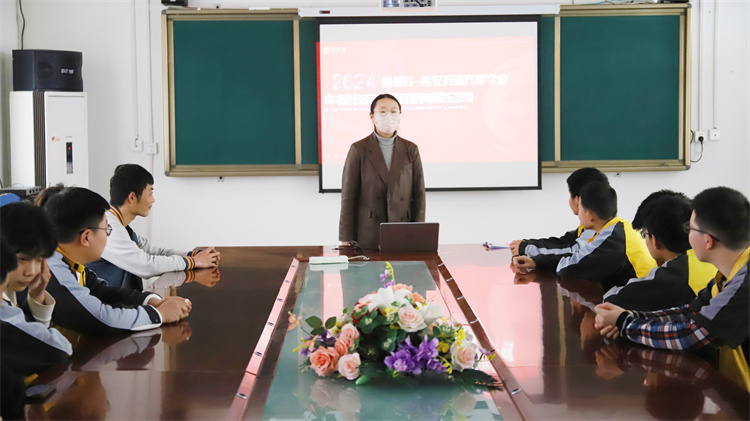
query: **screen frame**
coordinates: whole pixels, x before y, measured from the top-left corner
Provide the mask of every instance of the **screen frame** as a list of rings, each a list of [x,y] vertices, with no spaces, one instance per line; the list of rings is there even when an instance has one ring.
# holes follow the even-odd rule
[[[539,30],[539,23],[542,15],[468,15],[466,16],[403,16],[381,17],[321,17],[315,18],[318,25],[358,24],[393,24],[448,23],[497,22],[536,22],[537,57],[537,185],[524,186],[486,187],[427,187],[425,191],[486,191],[517,190],[542,190],[542,160],[539,139],[539,134],[541,127],[540,115],[542,102],[541,93],[539,87],[541,80],[540,62],[541,56],[541,46]],[[322,108],[320,90],[320,83],[318,83],[318,146],[319,152],[318,175],[319,193],[341,193],[341,188],[335,189],[323,188],[322,141],[322,131],[321,124]],[[317,60],[318,79],[320,76],[320,52],[317,51]],[[317,46],[321,42],[318,34]]]

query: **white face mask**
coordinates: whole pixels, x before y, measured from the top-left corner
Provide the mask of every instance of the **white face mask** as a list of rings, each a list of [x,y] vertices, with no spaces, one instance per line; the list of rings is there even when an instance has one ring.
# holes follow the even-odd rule
[[[374,116],[374,123],[377,129],[383,133],[387,134],[391,134],[395,132],[399,125],[400,119],[400,113],[389,113],[391,112],[382,113],[376,112]]]

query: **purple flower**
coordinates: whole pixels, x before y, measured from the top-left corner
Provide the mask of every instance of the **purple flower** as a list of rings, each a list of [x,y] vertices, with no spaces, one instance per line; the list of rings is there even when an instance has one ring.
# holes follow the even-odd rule
[[[416,348],[412,346],[409,340],[407,339],[408,344],[401,344],[397,351],[391,353],[391,355],[385,358],[384,362],[389,369],[404,373],[410,373],[416,375],[421,374],[422,369],[418,363],[418,359],[415,354]]]
[[[394,284],[393,279],[388,279],[389,277],[389,271],[386,269],[383,273],[379,275],[381,279],[381,282],[383,282],[383,287],[386,288],[390,287]]]
[[[309,352],[308,348],[305,347],[305,348],[300,349],[300,354],[304,356],[308,356]]]
[[[320,340],[319,338],[321,344],[327,346],[331,347],[330,346],[334,345],[336,339],[328,334],[328,330],[326,328],[320,336]]]
[[[438,359],[432,359],[428,361],[426,365],[426,369],[439,373],[445,373],[447,369],[442,365]]]
[[[423,342],[419,345],[417,355],[421,359],[428,360],[433,359],[438,356],[438,352],[437,347],[439,343],[438,338],[433,338],[432,340],[428,340],[427,334],[426,336],[425,334]]]

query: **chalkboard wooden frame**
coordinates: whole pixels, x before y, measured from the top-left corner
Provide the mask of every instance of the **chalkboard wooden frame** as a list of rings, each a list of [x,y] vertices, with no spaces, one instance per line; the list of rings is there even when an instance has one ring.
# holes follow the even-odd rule
[[[305,25],[300,36],[300,19],[297,8],[255,11],[222,9],[169,9],[164,11],[162,19],[164,94],[165,173],[170,176],[299,175],[317,175],[317,128],[311,129],[317,117],[316,103],[308,87],[311,76],[300,74],[311,70],[304,58],[316,52],[310,50],[317,27],[317,19],[305,18]],[[591,166],[607,171],[646,171],[685,170],[690,168],[690,28],[691,10],[688,4],[630,4],[626,5],[605,5],[561,6],[559,15],[543,15],[543,19],[553,19],[554,25],[540,25],[540,83],[539,146],[543,172],[570,172],[580,167]],[[205,164],[199,161],[186,164],[178,161],[177,146],[184,143],[177,141],[175,115],[174,23],[182,21],[288,21],[292,23],[293,72],[294,108],[293,112],[294,132],[273,139],[288,149],[293,141],[294,159],[283,164],[245,163]],[[678,82],[677,101],[667,104],[669,116],[675,123],[660,124],[657,129],[668,127],[669,136],[662,136],[655,142],[662,146],[666,145],[675,152],[667,158],[645,159],[641,156],[632,156],[627,159],[576,159],[567,154],[565,148],[573,145],[580,149],[596,144],[597,139],[576,139],[569,135],[570,131],[587,129],[580,126],[570,129],[570,120],[562,121],[564,104],[570,100],[570,90],[564,91],[572,78],[567,74],[563,64],[566,38],[562,38],[563,26],[574,19],[610,17],[676,17],[679,21],[678,47],[668,46],[670,54],[676,54],[679,62],[676,77],[670,83]],[[629,120],[636,127],[642,122]],[[660,119],[657,112],[653,119]],[[554,46],[549,49],[550,39]]]
[[[205,10],[191,9],[166,9],[162,15],[164,98],[165,173],[169,176],[236,176],[259,175],[265,176],[288,175],[316,175],[318,171],[318,163],[304,162],[302,155],[302,130],[300,74],[300,53],[299,18],[297,9],[282,9],[250,11],[246,10],[209,9]],[[214,22],[225,21],[242,21],[291,22],[292,55],[293,59],[292,69],[284,69],[293,73],[293,112],[294,126],[293,131],[294,151],[293,162],[269,164],[203,164],[195,162],[184,164],[178,161],[178,151],[175,88],[175,23],[188,21]],[[285,144],[289,140],[283,139],[268,139],[265,141],[279,141]]]
[[[561,6],[560,15],[554,16],[554,160],[543,160],[542,164],[543,172],[568,172],[583,167],[596,167],[605,171],[653,171],[686,170],[690,168],[690,84],[691,76],[690,31],[691,9],[689,4],[644,4],[632,5],[595,5]],[[567,18],[624,17],[642,17],[675,16],[679,18],[678,75],[678,93],[676,139],[666,141],[677,146],[677,157],[670,159],[637,159],[579,160],[565,159],[562,152],[567,142],[563,138],[561,109],[564,102],[561,92],[565,84],[561,63],[562,55],[562,41],[561,28]],[[542,141],[540,137],[540,150]]]

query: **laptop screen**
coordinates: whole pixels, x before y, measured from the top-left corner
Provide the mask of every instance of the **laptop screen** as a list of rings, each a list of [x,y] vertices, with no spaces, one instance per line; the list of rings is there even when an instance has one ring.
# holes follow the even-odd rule
[[[439,223],[433,222],[397,222],[393,223],[380,223],[380,252],[436,252],[438,248],[439,228]]]

